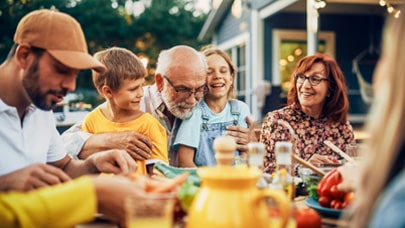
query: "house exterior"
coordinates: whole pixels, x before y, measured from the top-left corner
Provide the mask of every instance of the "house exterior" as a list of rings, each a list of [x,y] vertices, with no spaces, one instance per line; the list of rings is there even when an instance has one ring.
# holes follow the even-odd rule
[[[285,105],[291,72],[298,60],[307,54],[307,49],[311,55],[315,51],[325,52],[333,56],[343,70],[348,86],[350,106],[349,120],[355,124],[362,124],[368,111],[372,97],[366,97],[365,84],[370,85],[372,81],[372,74],[379,56],[379,49],[383,25],[386,17],[390,16],[384,7],[380,6],[377,1],[365,0],[329,0],[325,2],[318,0],[226,0],[219,1],[213,0],[213,7],[199,35],[199,39],[208,40],[213,44],[229,53],[238,68],[238,72],[235,82],[238,92],[238,98],[245,101],[250,106],[254,120],[260,122],[266,113],[279,108]],[[315,9],[313,3],[326,3],[323,8]],[[359,77],[363,80],[363,84],[359,84]],[[310,16],[315,12],[318,16]],[[354,71],[354,61],[357,66]]]

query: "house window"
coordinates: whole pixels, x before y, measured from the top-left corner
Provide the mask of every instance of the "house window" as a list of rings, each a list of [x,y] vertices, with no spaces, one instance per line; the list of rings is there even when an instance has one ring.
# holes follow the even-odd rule
[[[290,85],[291,76],[299,60],[300,60],[307,55],[307,45],[305,41],[289,40],[282,40],[280,45],[279,62],[279,66],[281,81],[281,87],[284,94],[288,93]],[[326,47],[324,40],[320,40],[318,46],[318,52],[325,53]]]
[[[307,55],[306,32],[305,30],[283,30],[275,29],[273,32],[273,47],[272,84],[276,86],[277,84],[281,87],[284,95],[288,92],[289,86],[289,81],[290,81],[292,72],[295,68],[297,62],[303,57]],[[319,32],[319,41],[318,52],[326,53],[334,57],[335,51],[335,34],[332,32]]]
[[[236,65],[237,69],[236,75],[234,83],[235,86],[237,91],[237,97],[239,100],[246,101],[246,70],[246,47],[245,43],[243,43],[236,46],[230,48],[225,51],[230,55],[234,64]]]

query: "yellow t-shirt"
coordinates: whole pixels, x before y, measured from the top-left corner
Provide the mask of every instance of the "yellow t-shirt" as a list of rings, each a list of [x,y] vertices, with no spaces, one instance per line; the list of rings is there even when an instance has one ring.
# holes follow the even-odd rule
[[[168,163],[167,140],[166,131],[164,127],[160,124],[158,120],[148,113],[145,113],[136,119],[128,122],[121,123],[113,122],[107,119],[102,113],[100,108],[96,108],[96,109],[89,113],[86,117],[82,126],[82,130],[94,134],[99,133],[114,132],[131,131],[135,131],[148,137],[151,141],[153,146],[152,150],[151,159],[157,159],[162,161]],[[145,161],[137,161],[138,168],[137,173],[143,174],[147,174]]]
[[[45,227],[57,227],[64,228],[69,227],[92,220],[96,212],[96,197],[93,183],[89,177],[84,176],[68,182],[58,185],[43,188],[29,192],[6,192],[0,193],[0,227],[5,228],[18,228]]]

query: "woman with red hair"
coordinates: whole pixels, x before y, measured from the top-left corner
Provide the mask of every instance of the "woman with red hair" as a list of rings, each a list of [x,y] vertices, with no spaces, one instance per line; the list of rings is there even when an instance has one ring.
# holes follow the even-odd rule
[[[276,141],[292,141],[291,133],[283,124],[279,124],[279,120],[282,120],[290,125],[294,131],[296,143],[296,149],[295,153],[300,157],[316,165],[332,163],[341,157],[335,153],[327,146],[322,142],[329,140],[344,151],[347,144],[355,144],[353,129],[351,125],[348,121],[348,114],[349,104],[347,94],[347,89],[344,76],[336,61],[328,55],[317,53],[316,54],[302,58],[297,64],[296,68],[293,73],[286,107],[267,113],[262,125],[260,141],[265,144],[266,152],[264,160],[265,171],[269,173],[274,172],[276,168],[274,146]]]

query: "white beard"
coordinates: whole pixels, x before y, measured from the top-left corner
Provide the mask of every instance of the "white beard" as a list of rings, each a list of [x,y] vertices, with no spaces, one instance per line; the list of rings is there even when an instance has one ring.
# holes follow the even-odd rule
[[[167,108],[174,117],[181,119],[185,119],[191,116],[193,111],[196,107],[199,102],[200,101],[196,101],[194,105],[187,104],[185,101],[177,103],[170,100],[166,86],[165,85],[163,89],[161,92],[161,97]]]

